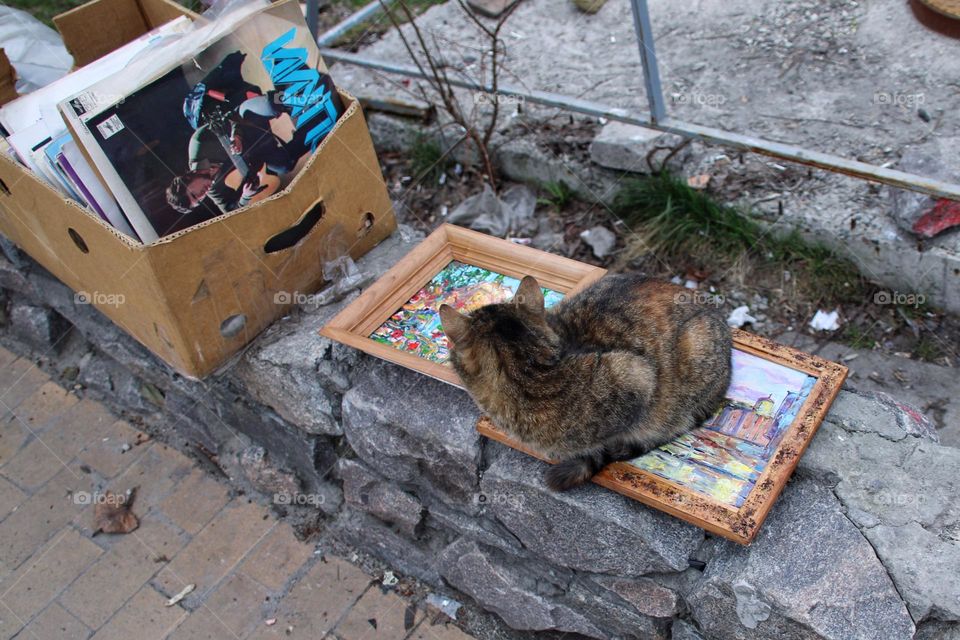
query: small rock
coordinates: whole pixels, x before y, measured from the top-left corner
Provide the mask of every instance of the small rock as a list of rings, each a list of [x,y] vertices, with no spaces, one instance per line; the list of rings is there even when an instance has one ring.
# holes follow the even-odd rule
[[[609,255],[613,250],[616,244],[616,235],[604,226],[596,226],[582,232],[580,236],[587,245],[591,247],[592,251],[596,257],[602,259]]]
[[[925,144],[909,147],[903,154],[896,166],[899,170],[933,179],[951,182],[955,176],[957,169],[955,163],[953,150],[946,141],[932,140]],[[900,228],[911,233],[916,233],[915,225],[925,215],[932,211],[937,203],[937,199],[925,194],[907,190],[893,188],[889,190],[891,215]]]
[[[648,578],[629,579],[612,576],[596,576],[591,579],[599,585],[615,594],[633,606],[639,613],[656,618],[671,618],[679,612],[679,598],[678,594],[666,587],[660,585]]]
[[[703,640],[703,638],[694,626],[682,620],[678,619],[673,622],[671,629],[671,640]]]
[[[269,461],[266,450],[259,446],[250,446],[242,451],[239,457],[239,464],[241,469],[249,482],[261,492],[270,495],[296,496],[300,490],[300,483],[294,473],[274,467]]]
[[[412,538],[422,519],[423,507],[419,500],[390,482],[386,482],[355,460],[341,459],[338,464],[338,470],[343,482],[344,500],[388,523],[395,524]]]
[[[528,582],[522,572],[509,561],[502,560],[473,542],[461,538],[453,543],[440,554],[439,563],[440,571],[447,582],[475,599],[485,608],[497,614],[511,627],[518,630],[553,630],[584,634],[590,637],[605,637],[603,633],[587,620],[567,606],[559,605],[523,585]]]
[[[612,121],[605,124],[591,143],[589,149],[591,161],[605,168],[638,173],[648,173],[651,169],[646,158],[655,147],[673,147],[683,141],[682,137],[672,134],[666,134],[648,128]],[[678,170],[688,154],[679,152],[670,160],[669,167]],[[656,155],[661,159],[669,152],[665,150]]]
[[[53,350],[58,352],[63,342],[62,338],[72,326],[63,317],[51,309],[47,308],[18,303],[12,303],[9,311],[11,324],[13,333],[33,347],[43,351]]]

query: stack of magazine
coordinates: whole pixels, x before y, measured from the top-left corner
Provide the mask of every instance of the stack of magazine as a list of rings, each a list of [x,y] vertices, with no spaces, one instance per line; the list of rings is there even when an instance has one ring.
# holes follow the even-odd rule
[[[295,0],[272,4],[262,0],[249,0],[214,18],[193,22],[184,16],[168,23],[55,82],[0,107],[5,152],[68,197],[88,208],[118,231],[145,244],[264,199],[287,186],[345,110]]]

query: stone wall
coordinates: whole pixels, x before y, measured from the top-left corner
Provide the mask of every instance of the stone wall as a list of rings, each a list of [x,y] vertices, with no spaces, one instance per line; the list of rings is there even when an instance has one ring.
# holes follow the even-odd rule
[[[918,412],[887,397],[843,390],[752,547],[742,547],[593,485],[559,495],[544,489],[543,464],[475,434],[476,408],[462,391],[378,361],[320,337],[316,331],[350,299],[318,309],[299,308],[278,322],[221,372],[203,381],[190,381],[172,372],[90,306],[75,303],[72,292],[26,258],[10,251],[0,267],[4,314],[3,341],[38,360],[79,393],[95,395],[155,435],[192,454],[241,489],[259,495],[309,533],[323,529],[410,575],[491,611],[516,630],[558,630],[593,638],[883,638],[957,638],[960,631],[960,450],[938,445],[932,430]],[[359,262],[362,270],[376,277],[413,246],[396,235]]]

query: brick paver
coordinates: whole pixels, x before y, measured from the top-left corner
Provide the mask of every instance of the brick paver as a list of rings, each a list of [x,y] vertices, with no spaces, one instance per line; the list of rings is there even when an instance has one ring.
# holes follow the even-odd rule
[[[470,637],[450,624],[432,624],[424,612],[394,593],[383,589],[375,579],[344,559],[316,554],[312,545],[297,540],[288,524],[276,520],[266,509],[244,497],[231,497],[230,491],[170,446],[141,437],[132,426],[110,414],[101,404],[67,393],[32,363],[0,347],[0,639],[71,640],[249,640],[275,638],[350,640],[464,640]],[[138,530],[124,535],[93,534],[93,502],[102,489],[119,493],[137,487],[133,511],[141,521]],[[167,599],[191,583],[196,589],[179,603],[166,607]]]

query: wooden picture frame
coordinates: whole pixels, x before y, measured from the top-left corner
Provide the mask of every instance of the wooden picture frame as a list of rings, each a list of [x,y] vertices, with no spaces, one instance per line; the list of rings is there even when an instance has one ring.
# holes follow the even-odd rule
[[[443,224],[367,289],[321,329],[319,334],[367,353],[462,388],[459,378],[451,366],[433,362],[374,340],[369,336],[452,261],[458,261],[518,279],[532,274],[543,287],[568,295],[576,292],[603,276],[607,270],[449,224]]]
[[[846,378],[847,367],[734,328],[734,349],[817,378],[809,393],[769,457],[765,467],[740,505],[735,507],[713,499],[702,493],[639,468],[628,462],[619,462],[609,465],[592,479],[595,483],[686,521],[732,541],[746,545],[753,541],[774,503],[785,486]],[[515,440],[492,424],[488,418],[482,416],[476,425],[480,434],[547,462],[553,462]]]
[[[739,358],[763,365],[775,373],[788,370],[805,379],[803,393],[795,393],[786,428],[761,433],[752,431],[750,446],[774,432],[764,449],[763,468],[750,475],[750,480],[740,484],[735,503],[715,497],[627,462],[612,463],[592,479],[596,483],[740,544],[751,543],[797,464],[846,378],[848,368],[741,330],[734,330],[734,372]],[[398,349],[369,337],[454,260],[517,279],[532,274],[544,288],[568,295],[575,293],[603,276],[606,270],[445,223],[430,235],[321,329],[322,335],[375,356],[462,388],[453,368]],[[707,423],[737,418],[737,436],[744,420],[754,420],[748,427],[762,430],[771,420],[779,421],[787,396],[778,401],[776,418],[772,411],[774,395],[770,393],[754,407],[752,419],[748,408],[733,409],[742,412],[731,417],[721,411]],[[550,463],[549,459],[521,444],[483,417],[476,423],[479,434]],[[726,427],[714,427],[711,437],[727,437]],[[761,402],[771,402],[758,410]]]

